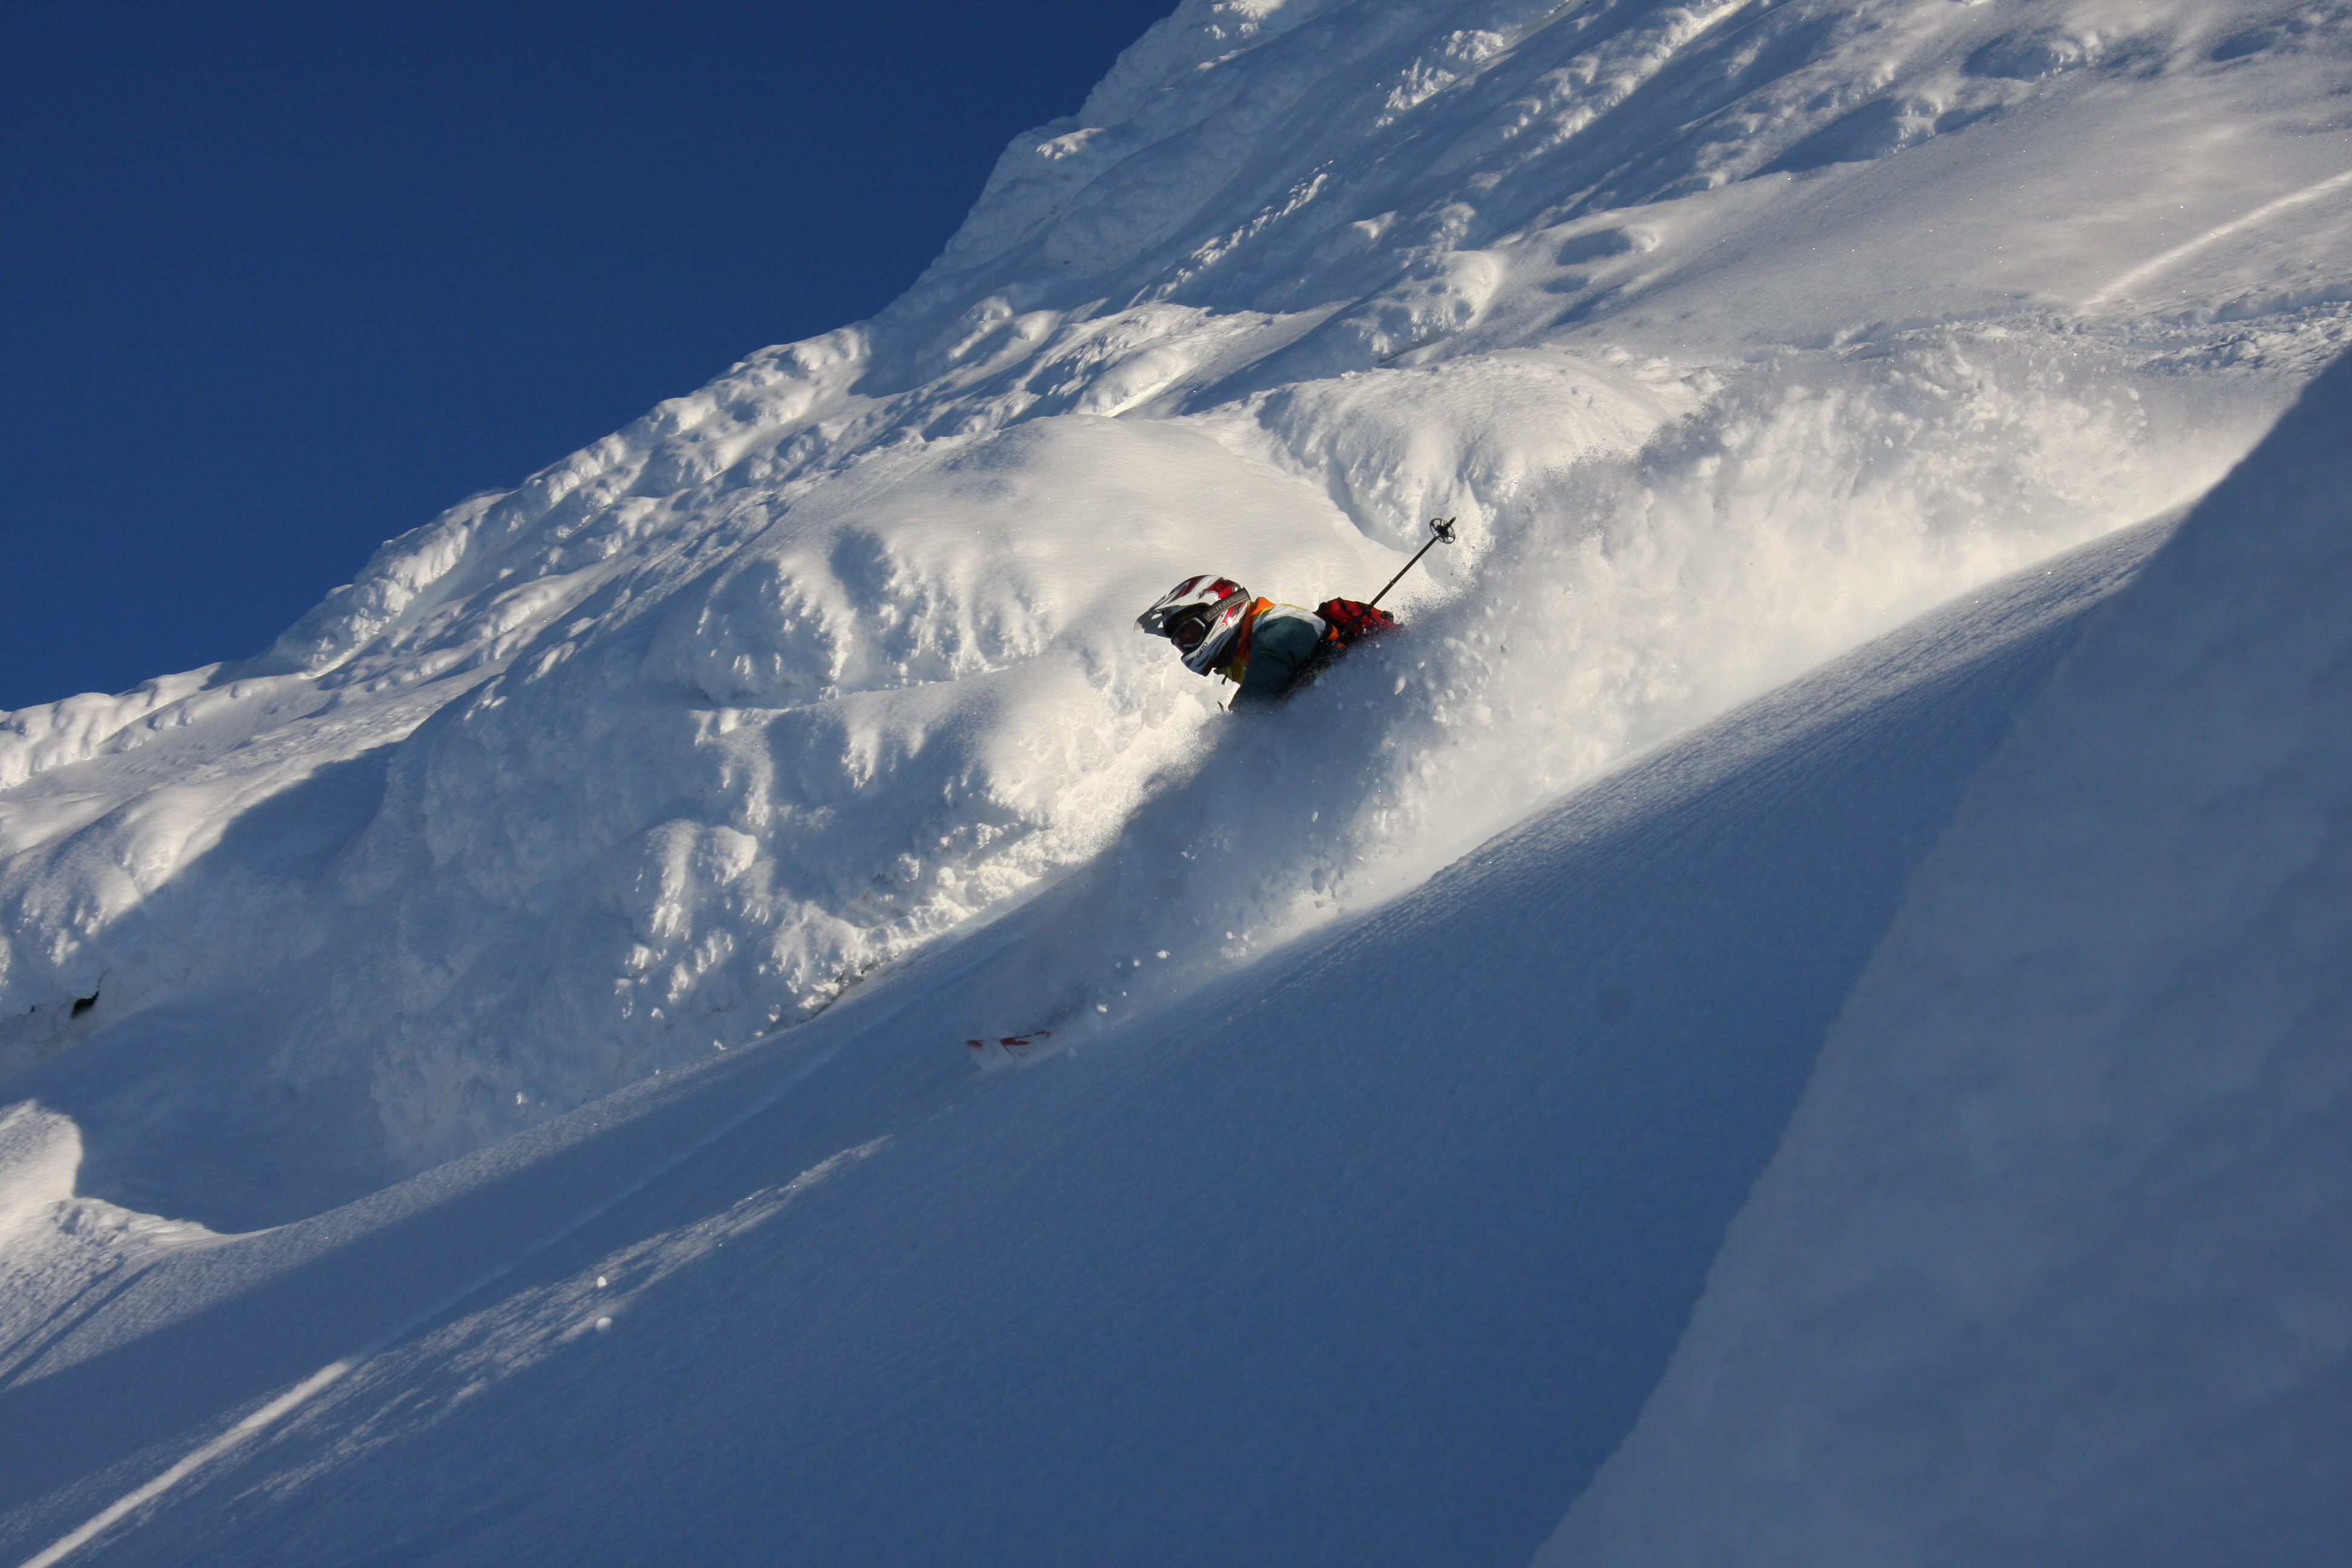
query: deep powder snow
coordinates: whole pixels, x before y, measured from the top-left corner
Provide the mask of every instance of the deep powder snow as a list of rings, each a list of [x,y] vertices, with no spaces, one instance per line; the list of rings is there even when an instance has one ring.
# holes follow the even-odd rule
[[[2341,889],[2341,369],[2162,542],[2352,332],[2352,15],[2335,8],[2091,0],[1682,5],[1185,0],[1070,118],[1016,140],[946,254],[878,320],[761,353],[605,440],[399,539],[260,656],[0,719],[0,1539],[34,1561],[1381,1562],[2324,1562],[2352,1487],[2344,1434]],[[1409,624],[1268,723],[1227,715],[1130,617],[1178,576],[1216,569],[1285,600],[1370,592],[1443,513],[1463,524],[1395,601]],[[1044,1029],[1046,1049],[976,1073],[961,1038]]]

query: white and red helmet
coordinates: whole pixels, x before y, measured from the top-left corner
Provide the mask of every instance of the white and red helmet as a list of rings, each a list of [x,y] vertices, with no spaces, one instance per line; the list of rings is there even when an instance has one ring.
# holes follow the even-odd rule
[[[1150,605],[1138,617],[1137,626],[1147,634],[1168,637],[1181,651],[1184,664],[1197,673],[1207,673],[1220,662],[1254,600],[1246,589],[1228,579],[1204,574],[1185,579]]]

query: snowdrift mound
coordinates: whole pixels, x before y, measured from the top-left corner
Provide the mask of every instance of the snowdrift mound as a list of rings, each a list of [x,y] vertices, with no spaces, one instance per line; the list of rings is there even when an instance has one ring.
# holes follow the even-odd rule
[[[2341,611],[2352,591],[2352,360],[2333,368],[2086,631],[2080,645],[1969,792],[1847,1005],[1780,1149],[1727,1242],[1688,1335],[1638,1427],[1541,1561],[1545,1563],[2330,1563],[2352,1529],[2352,627]]]
[[[1374,914],[1259,957],[1017,1071],[972,1074],[953,1040],[974,1005],[1026,987],[1012,970],[1096,918],[1071,883],[932,951],[773,1044],[632,1089],[339,1210],[262,1234],[190,1243],[109,1273],[106,1239],[55,1226],[29,1244],[56,1258],[40,1326],[0,1352],[0,1542],[26,1554],[68,1541],[79,1563],[286,1561],[1107,1563],[1524,1562],[1630,1424],[1681,1330],[1717,1239],[1771,1150],[1822,1038],[1958,797],[2097,604],[2163,535],[2143,529],[1985,589],[1560,801]],[[1206,770],[1154,805],[1215,785]]]
[[[979,1027],[1113,1016],[1141,959],[1196,977],[1395,893],[1555,795],[1975,584],[2199,494],[2345,332],[2344,28],[2333,15],[2182,5],[1524,4],[1190,0],[1130,50],[1077,116],[1016,141],[948,252],[877,321],[761,353],[507,492],[473,498],[384,550],[260,657],[0,718],[0,1071],[80,1129],[86,1194],[233,1230],[312,1213],[612,1091],[807,1021],[875,973],[1112,854],[1095,885],[1129,874],[1236,914],[1173,931],[1106,893],[1092,934]],[[1128,618],[1174,579],[1212,568],[1288,600],[1370,590],[1434,513],[1461,516],[1467,543],[1400,593],[1415,637],[1338,682],[1292,752],[1240,733]],[[1208,782],[1121,838],[1136,811],[1193,777]]]

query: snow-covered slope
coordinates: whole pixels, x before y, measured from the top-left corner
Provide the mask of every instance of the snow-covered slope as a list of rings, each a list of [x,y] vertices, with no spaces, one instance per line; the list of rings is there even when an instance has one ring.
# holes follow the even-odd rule
[[[2324,1013],[2209,1057],[2243,1081],[2227,1104],[2134,1043],[2143,1014],[2186,1041],[2242,981],[2302,1018],[2342,943],[2315,869],[2306,969],[2268,977],[2232,956],[2263,890],[2197,879],[2279,864],[2328,820],[2329,516],[2298,483],[2345,450],[2339,387],[2231,481],[2112,610],[1916,878],[1960,797],[2099,599],[2230,465],[2352,330],[2352,12],[2096,0],[1669,5],[1185,0],[1072,118],[1016,141],[948,253],[878,320],[758,355],[604,442],[404,536],[258,658],[0,717],[0,1533],[39,1561],[1475,1562],[1581,1562],[2050,1559],[2241,1537],[2219,1445],[2304,1456],[2265,1514],[2290,1552],[2346,1473],[2326,1394],[2346,1360],[2317,1236],[2344,1202]],[[1370,592],[1440,512],[1465,535],[1398,593],[1412,635],[1364,649],[1273,723],[1230,718],[1129,617],[1178,576],[1213,568],[1283,599]],[[2303,709],[2265,707],[2265,636],[2317,650]],[[1055,1054],[979,1073],[956,1041],[1045,1028]],[[2164,822],[2247,823],[2277,807],[2283,837],[2163,838]],[[2193,1258],[2142,1240],[2208,1195]],[[2054,1132],[2148,1117],[2065,1161]],[[2302,1210],[2261,1207],[2294,1160]]]
[[[1099,854],[1140,800],[1202,753],[1213,696],[1127,626],[1134,607],[1185,572],[1213,567],[1283,598],[1370,590],[1432,513],[1461,514],[1470,544],[1402,593],[1426,634],[1350,748],[1368,775],[1307,842],[1237,866],[1253,908],[1211,966],[1392,893],[1561,789],[1977,582],[2196,494],[2342,332],[2348,136],[2327,117],[2346,67],[2335,16],[2181,5],[1265,4],[1194,2],[1139,42],[1076,117],[1019,141],[939,265],[881,320],[753,358],[506,495],[478,497],[385,550],[263,657],[5,719],[0,1062],[19,1068],[77,1040],[85,1063],[20,1089],[71,1106],[118,1199],[235,1227],[310,1211],[611,1089],[809,1016],[864,975]],[[1081,965],[1050,978],[1056,996],[1108,999],[1109,975]]]
[[[614,1098],[329,1215],[239,1238],[114,1241],[111,1215],[81,1198],[47,1240],[54,1312],[0,1366],[0,1542],[30,1553],[96,1523],[89,1563],[1168,1563],[1524,1562],[1632,1420],[1681,1328],[1722,1230],[1771,1149],[1830,1023],[1959,793],[2097,603],[2163,535],[2142,529],[1988,589],[1677,743],[1507,834],[1360,923],[1223,973],[1211,993],[1137,1016],[1028,1069],[973,1074],[952,1037],[995,974],[1071,923],[1060,888],[764,1047]],[[1265,729],[1226,741],[1220,768],[1264,766],[1282,739]],[[52,1156],[42,1201],[63,1196],[71,1150]]]
[[[1050,896],[930,955],[776,1044],[623,1094],[329,1215],[246,1237],[142,1231],[70,1186],[71,1126],[18,1111],[11,1249],[24,1274],[0,1397],[0,1538],[36,1563],[1523,1562],[1648,1406],[1539,1562],[2327,1562],[2352,1470],[2341,1402],[2346,1120],[2340,958],[2352,924],[2335,844],[2345,811],[2342,486],[2352,413],[2351,363],[2175,535],[2142,528],[1985,588],[1570,797],[1368,918],[1227,973],[1216,995],[1142,1016],[1028,1070],[973,1074],[938,1045],[977,984],[1054,922]]]
[[[2081,646],[1969,793],[1840,1018],[1782,1147],[1716,1265],[1708,1296],[1640,1428],[1543,1561],[1549,1563],[2336,1563],[2352,1536],[2352,359],[2339,363],[2085,634]]]

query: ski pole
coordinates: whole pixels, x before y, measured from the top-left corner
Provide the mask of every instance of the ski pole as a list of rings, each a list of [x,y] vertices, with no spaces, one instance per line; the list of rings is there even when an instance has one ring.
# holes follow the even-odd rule
[[[1454,519],[1430,519],[1432,536],[1407,563],[1369,603],[1368,607],[1375,607],[1389,590],[1394,587],[1431,547],[1441,541],[1450,544],[1455,542],[1454,529]]]

